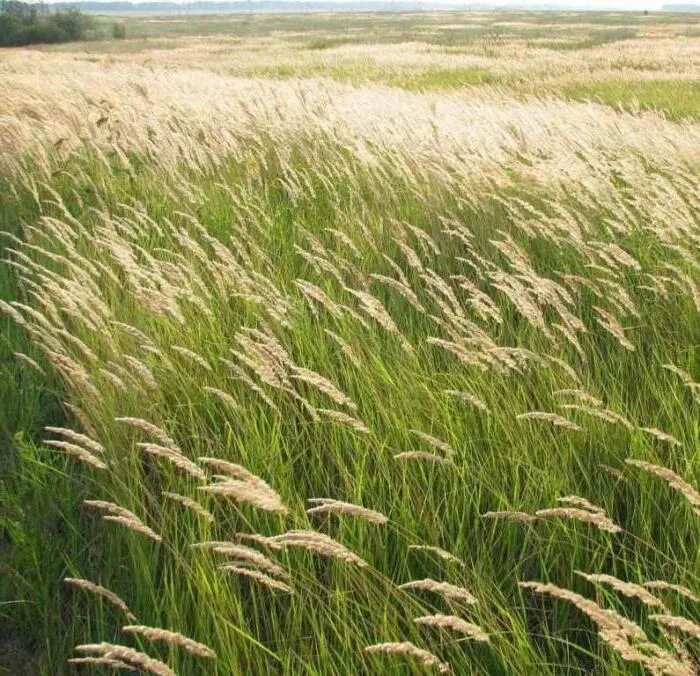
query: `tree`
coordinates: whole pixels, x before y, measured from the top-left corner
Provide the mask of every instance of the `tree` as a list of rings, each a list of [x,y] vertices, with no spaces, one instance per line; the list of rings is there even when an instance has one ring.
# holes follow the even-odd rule
[[[3,3],[0,13],[0,46],[19,46],[43,43],[51,43],[72,41],[84,39],[87,31],[92,26],[92,20],[77,10],[62,11],[50,14],[46,4],[32,4],[21,2],[17,0],[8,0]]]

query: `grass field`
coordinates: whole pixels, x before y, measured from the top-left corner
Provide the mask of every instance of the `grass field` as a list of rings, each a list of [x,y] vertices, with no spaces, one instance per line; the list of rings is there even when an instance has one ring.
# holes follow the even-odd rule
[[[658,674],[690,676],[700,669],[700,119],[700,27],[691,15],[422,13],[100,18],[99,34],[124,21],[127,39],[0,52],[0,561],[0,672],[15,675],[129,672],[193,676],[213,674]]]

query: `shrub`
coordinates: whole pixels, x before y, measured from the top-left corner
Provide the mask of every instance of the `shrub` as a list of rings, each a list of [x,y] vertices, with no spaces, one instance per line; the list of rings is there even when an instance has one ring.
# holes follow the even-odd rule
[[[20,46],[43,43],[53,43],[75,41],[84,39],[87,31],[92,25],[92,20],[87,16],[76,10],[64,11],[49,15],[44,5],[33,6],[20,2],[8,2],[0,14],[0,46]]]
[[[112,37],[115,39],[126,39],[126,29],[124,25],[119,23],[115,23],[112,27]]]

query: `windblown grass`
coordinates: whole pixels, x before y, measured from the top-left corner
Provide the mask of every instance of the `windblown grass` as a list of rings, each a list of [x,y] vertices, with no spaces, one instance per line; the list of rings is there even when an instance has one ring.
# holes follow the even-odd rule
[[[36,656],[13,673],[65,674],[68,663],[99,672],[109,665],[158,674],[302,673],[317,674],[405,673],[406,668],[489,674],[625,673],[692,674],[697,670],[700,580],[698,554],[700,274],[700,124],[546,97],[528,97],[486,87],[456,94],[302,79],[243,78],[201,70],[79,60],[57,54],[8,55],[0,65],[3,261],[0,273],[3,570],[0,576],[0,634],[19,636]]]

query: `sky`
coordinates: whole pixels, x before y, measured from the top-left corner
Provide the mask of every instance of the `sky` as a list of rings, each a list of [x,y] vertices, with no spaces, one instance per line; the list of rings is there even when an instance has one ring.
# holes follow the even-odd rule
[[[471,4],[515,5],[546,6],[556,8],[569,9],[605,10],[609,9],[637,11],[646,10],[659,10],[663,4],[700,4],[700,0],[423,0],[429,4],[434,5],[443,3],[450,5],[463,5],[467,7]],[[194,0],[163,0],[184,4]],[[50,4],[57,1],[72,1],[70,0],[41,0]],[[147,2],[150,0],[131,0],[131,2]],[[352,2],[352,0],[335,0],[339,2]],[[227,0],[233,2],[244,2],[244,0]],[[108,0],[91,0],[95,1],[110,1]],[[296,0],[301,3],[305,0]]]

